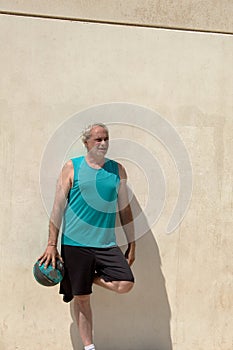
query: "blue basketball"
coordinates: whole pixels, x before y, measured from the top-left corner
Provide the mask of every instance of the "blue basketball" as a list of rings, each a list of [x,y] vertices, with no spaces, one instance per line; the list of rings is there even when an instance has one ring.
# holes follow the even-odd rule
[[[38,283],[44,286],[53,286],[61,282],[64,276],[64,267],[62,262],[58,259],[56,261],[56,267],[55,269],[53,268],[51,262],[46,269],[44,266],[44,262],[41,266],[39,265],[40,261],[37,261],[34,265],[33,269],[33,273],[35,278]]]

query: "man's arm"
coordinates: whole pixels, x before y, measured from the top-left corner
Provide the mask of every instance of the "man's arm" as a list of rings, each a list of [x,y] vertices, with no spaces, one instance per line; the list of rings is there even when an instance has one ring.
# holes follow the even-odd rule
[[[118,199],[119,215],[121,223],[121,224],[126,235],[128,243],[128,247],[126,251],[125,256],[128,261],[129,265],[132,265],[135,259],[135,251],[136,245],[135,241],[134,228],[133,217],[129,201],[127,183],[127,176],[126,172],[124,168],[121,164],[118,163],[119,174],[120,178],[120,184],[118,194]]]
[[[47,247],[45,251],[39,258],[41,264],[45,261],[45,267],[47,267],[52,259],[52,264],[55,269],[56,258],[63,260],[62,259],[57,249],[57,245],[59,232],[62,220],[63,215],[66,205],[67,198],[71,187],[72,187],[74,170],[73,169],[73,165],[72,161],[68,161],[64,166],[60,174],[59,178],[57,182],[55,197],[52,211],[49,222],[49,232],[48,243]]]

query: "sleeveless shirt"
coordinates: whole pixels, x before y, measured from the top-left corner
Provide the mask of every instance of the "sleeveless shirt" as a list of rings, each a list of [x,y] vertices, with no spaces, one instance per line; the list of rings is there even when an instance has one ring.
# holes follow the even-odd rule
[[[68,195],[67,204],[64,214],[63,219],[62,236],[61,243],[67,245],[89,247],[104,248],[116,246],[115,226],[117,202],[118,191],[120,180],[117,162],[106,158],[103,167],[99,169],[95,169],[89,166],[84,156],[76,158],[72,158],[74,173],[73,185]]]

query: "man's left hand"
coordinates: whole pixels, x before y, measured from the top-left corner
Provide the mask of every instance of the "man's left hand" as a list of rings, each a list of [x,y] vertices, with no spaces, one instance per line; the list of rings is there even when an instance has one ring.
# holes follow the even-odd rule
[[[125,253],[125,257],[128,262],[128,263],[130,266],[134,263],[135,259],[135,243],[131,243],[131,245],[130,243]]]

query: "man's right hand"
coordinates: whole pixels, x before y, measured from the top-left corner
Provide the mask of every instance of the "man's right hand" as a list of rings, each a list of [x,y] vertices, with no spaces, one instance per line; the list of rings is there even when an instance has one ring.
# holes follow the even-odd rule
[[[62,263],[63,261],[63,260],[58,251],[56,246],[52,246],[48,245],[44,253],[40,256],[38,260],[40,261],[40,266],[44,263],[45,268],[47,268],[50,262],[51,261],[52,261],[52,265],[55,270],[56,264],[56,259],[59,259]]]

